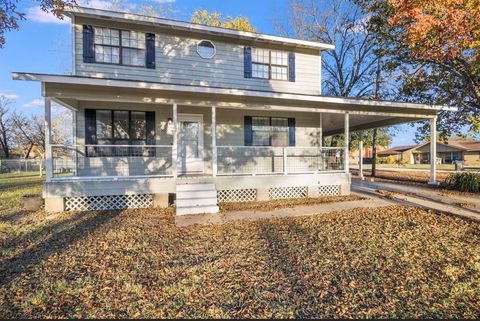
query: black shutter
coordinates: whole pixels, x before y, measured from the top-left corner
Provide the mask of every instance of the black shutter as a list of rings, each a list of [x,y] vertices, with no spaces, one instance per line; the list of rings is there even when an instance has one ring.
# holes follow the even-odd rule
[[[146,144],[149,145],[154,145],[156,144],[155,135],[155,112],[146,112]],[[155,156],[156,152],[155,148],[148,148],[148,155],[151,156]]]
[[[245,146],[252,146],[253,141],[252,122],[252,117],[250,116],[245,116],[244,119],[244,142]]]
[[[252,51],[251,47],[244,47],[244,78],[252,78]]]
[[[94,46],[94,31],[93,26],[89,25],[83,25],[83,62],[86,63],[94,63],[95,61]]]
[[[295,146],[295,118],[288,118],[289,136],[289,146]]]
[[[289,81],[291,82],[295,82],[295,54],[294,52],[290,52],[288,58],[289,62]]]
[[[147,33],[146,36],[146,68],[150,69],[154,69],[156,68],[155,61],[155,34],[151,33]]]
[[[93,145],[97,144],[96,133],[96,110],[90,109],[85,109],[85,144],[88,145]],[[91,147],[87,147],[85,151],[86,155],[89,156],[95,156],[94,154],[95,148]]]

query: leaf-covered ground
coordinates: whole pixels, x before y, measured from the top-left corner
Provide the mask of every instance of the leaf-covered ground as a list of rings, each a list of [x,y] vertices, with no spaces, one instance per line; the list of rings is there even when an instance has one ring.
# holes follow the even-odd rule
[[[2,205],[5,191],[0,188],[0,249],[0,317],[238,317],[480,317],[480,224],[412,208],[395,206],[374,210],[362,209],[309,217],[288,218],[198,227],[176,228],[171,210],[135,210],[112,212],[68,213],[49,218],[41,211],[19,215],[8,215],[19,206],[19,201],[12,200],[7,208]]]

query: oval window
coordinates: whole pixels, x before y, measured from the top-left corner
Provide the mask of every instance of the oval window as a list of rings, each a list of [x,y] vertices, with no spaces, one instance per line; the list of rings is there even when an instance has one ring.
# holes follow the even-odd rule
[[[197,45],[197,52],[199,56],[206,59],[210,59],[214,57],[216,53],[216,49],[214,44],[211,41],[207,40],[201,40]]]

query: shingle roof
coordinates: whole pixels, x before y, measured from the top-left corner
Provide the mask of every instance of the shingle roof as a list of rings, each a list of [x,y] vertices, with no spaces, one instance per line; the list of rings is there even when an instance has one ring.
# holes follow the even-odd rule
[[[449,146],[465,151],[480,151],[480,141],[468,140],[450,140],[446,143],[440,142],[439,143],[444,145]],[[399,146],[393,147],[387,150],[381,151],[376,154],[380,155],[390,155],[404,152],[408,150],[416,148],[426,144],[422,144],[420,145],[415,145]]]
[[[450,145],[450,146],[465,150],[466,151],[480,151],[480,141],[468,140],[451,140],[445,145]]]
[[[408,145],[404,146],[399,146],[391,148],[387,150],[381,151],[376,154],[380,155],[388,155],[400,153],[414,148],[418,146],[419,145]]]

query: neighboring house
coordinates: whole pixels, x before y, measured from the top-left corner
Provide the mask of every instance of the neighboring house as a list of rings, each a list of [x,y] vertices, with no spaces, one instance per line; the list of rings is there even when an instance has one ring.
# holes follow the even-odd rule
[[[384,150],[377,153],[378,156],[381,161],[382,157],[387,162],[386,158],[397,163],[415,164],[414,163],[414,157],[412,151],[412,149],[417,146],[415,145],[409,145],[407,146],[399,146]]]
[[[436,143],[437,154],[437,163],[447,164],[451,164],[457,161],[463,161],[466,166],[476,166],[480,165],[480,141],[466,140],[452,140],[447,143],[439,142]],[[418,145],[395,147],[385,151],[379,152],[380,157],[395,157],[395,161],[397,162],[409,164],[428,164],[430,161],[430,143],[427,143]]]
[[[371,164],[373,155],[373,151],[372,147],[363,147],[362,155],[363,157],[363,162],[366,164]],[[350,149],[349,153],[350,157],[350,162],[353,163],[357,164],[359,161],[359,152],[358,148],[356,149]],[[380,151],[382,151],[388,149],[388,147],[382,146],[377,146],[377,156]]]
[[[396,102],[321,96],[321,51],[334,49],[334,45],[220,28],[139,15],[77,7],[66,14],[72,19],[73,69],[71,76],[13,72],[14,79],[40,81],[45,98],[47,178],[44,189],[47,211],[158,206],[167,206],[170,198],[176,197],[177,215],[218,211],[218,201],[244,201],[348,194],[350,190],[348,148],[322,147],[323,137],[339,134],[349,137],[349,131],[359,130],[427,119],[434,123],[438,110],[456,110],[448,107]],[[66,146],[50,144],[52,101],[75,111],[75,144]],[[70,157],[72,166],[67,172],[56,169],[54,159]]]

